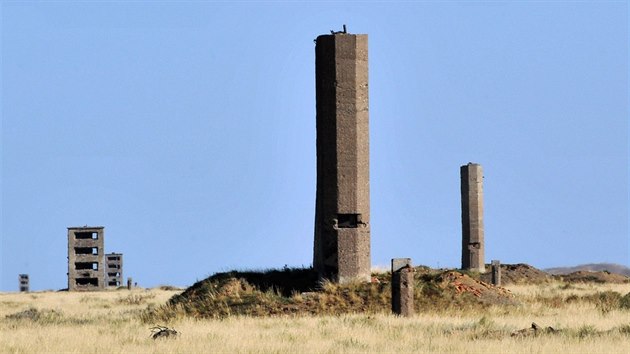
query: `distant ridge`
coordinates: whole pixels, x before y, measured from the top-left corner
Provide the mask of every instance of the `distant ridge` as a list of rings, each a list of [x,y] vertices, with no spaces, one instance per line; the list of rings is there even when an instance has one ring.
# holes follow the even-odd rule
[[[543,270],[549,274],[560,275],[564,275],[579,271],[590,271],[594,272],[607,271],[611,273],[619,274],[624,275],[630,277],[630,268],[622,265],[610,263],[593,263],[589,264],[578,265],[573,267],[562,267],[548,268]]]

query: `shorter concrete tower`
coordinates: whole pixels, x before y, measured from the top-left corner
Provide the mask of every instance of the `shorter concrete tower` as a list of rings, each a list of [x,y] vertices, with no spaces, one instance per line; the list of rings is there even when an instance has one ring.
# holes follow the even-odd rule
[[[107,286],[110,287],[118,287],[123,286],[122,280],[123,278],[123,254],[119,253],[110,253],[105,255],[105,266]]]
[[[68,227],[68,291],[84,291],[105,290],[104,254],[104,227],[86,227]]]
[[[460,167],[461,187],[462,221],[462,269],[473,270],[481,272],[485,272],[484,254],[484,234],[483,211],[483,173],[481,165],[472,163]]]

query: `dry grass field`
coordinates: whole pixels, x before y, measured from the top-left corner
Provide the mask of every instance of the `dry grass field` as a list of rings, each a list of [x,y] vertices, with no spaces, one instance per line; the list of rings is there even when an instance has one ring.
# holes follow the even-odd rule
[[[221,319],[174,318],[168,323],[146,323],[142,315],[147,308],[161,305],[180,291],[153,289],[122,290],[92,293],[46,292],[0,294],[0,353],[212,353],[216,352],[289,353],[433,352],[472,353],[628,353],[630,349],[630,310],[619,305],[620,295],[630,294],[630,284],[574,284],[551,282],[539,285],[514,285],[506,287],[522,302],[517,306],[495,306],[459,311],[455,309],[423,311],[412,318],[400,318],[385,313],[306,316],[257,317],[231,316]],[[559,332],[512,336],[513,332],[530,326],[533,321],[542,327],[551,326]],[[179,331],[178,337],[152,339],[150,327],[164,325]]]

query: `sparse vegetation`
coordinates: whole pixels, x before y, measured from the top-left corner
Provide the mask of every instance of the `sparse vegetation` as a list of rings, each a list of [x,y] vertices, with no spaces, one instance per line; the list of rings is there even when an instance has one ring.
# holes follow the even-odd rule
[[[126,293],[122,290],[93,293],[45,292],[30,294],[0,294],[0,353],[63,352],[144,352],[167,353],[220,352],[470,352],[472,342],[475,351],[496,352],[562,352],[623,352],[630,344],[630,322],[626,303],[630,297],[630,284],[571,284],[552,280],[544,283],[511,285],[499,292],[461,273],[416,269],[416,316],[407,319],[389,314],[389,286],[387,274],[374,274],[379,283],[342,286],[333,283],[315,284],[316,289],[288,282],[286,289],[279,289],[262,274],[231,272],[211,277],[212,281],[199,282],[185,292],[160,288],[148,290],[136,289]],[[502,292],[511,302],[485,301]],[[220,311],[221,316],[201,316],[202,311]],[[278,311],[272,315],[261,316],[268,309]],[[279,311],[294,308],[314,311]],[[158,332],[165,333],[157,337],[165,340],[152,340]],[[477,296],[481,290],[492,292]],[[537,323],[538,329],[532,329],[532,322]],[[192,306],[206,306],[192,311]],[[174,331],[179,335],[165,335]]]
[[[132,305],[141,305],[147,303],[147,300],[154,298],[155,298],[155,294],[151,293],[140,294],[138,293],[131,293],[127,295],[128,296],[118,298],[117,301],[119,304]]]
[[[386,273],[374,274],[375,282],[341,285],[330,282],[318,283],[316,276],[310,269],[286,269],[270,272],[231,272],[217,274],[192,286],[181,294],[174,297],[165,305],[148,309],[143,318],[146,322],[161,321],[168,321],[179,316],[189,316],[195,318],[221,318],[234,315],[260,316],[309,314],[314,315],[336,315],[356,313],[373,314],[390,312],[391,300],[390,276]],[[450,310],[479,309],[495,304],[516,305],[517,302],[509,291],[476,280],[465,274],[453,271],[431,271],[423,267],[417,269],[415,275],[417,292],[414,301],[417,311],[441,312]]]

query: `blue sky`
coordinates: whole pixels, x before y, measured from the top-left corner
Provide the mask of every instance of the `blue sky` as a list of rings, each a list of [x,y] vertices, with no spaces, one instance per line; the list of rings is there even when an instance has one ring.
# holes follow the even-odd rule
[[[105,225],[105,251],[124,253],[124,272],[144,287],[165,284],[186,286],[217,271],[311,265],[315,194],[315,144],[314,37],[347,24],[349,32],[369,34],[372,264],[385,266],[393,257],[411,257],[416,265],[459,267],[461,242],[459,166],[470,161],[484,166],[486,260],[499,259],[504,263],[528,263],[540,268],[594,262],[630,263],[628,191],[628,3],[624,1],[570,2],[353,2],[339,3],[159,1],[39,2],[2,1],[1,11],[1,122],[1,291],[16,291],[18,273],[30,273],[32,290],[66,288],[67,226]]]

